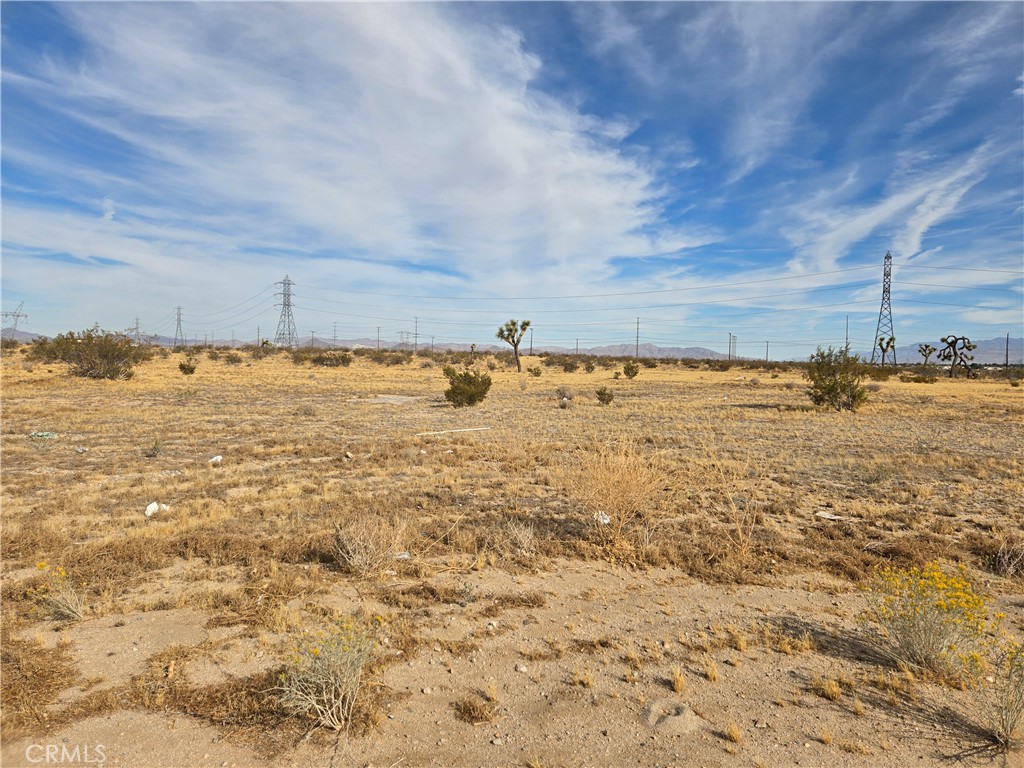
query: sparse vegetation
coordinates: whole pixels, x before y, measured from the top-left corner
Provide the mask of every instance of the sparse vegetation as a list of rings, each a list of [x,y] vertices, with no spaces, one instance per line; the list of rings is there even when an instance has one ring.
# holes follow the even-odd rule
[[[608,405],[613,401],[614,397],[613,391],[606,387],[601,387],[596,390],[596,395],[598,402],[602,405]]]
[[[638,374],[640,370],[640,366],[634,362],[629,362],[624,364],[622,372],[626,377],[628,379],[634,379]]]
[[[515,364],[518,372],[522,373],[522,367],[519,349],[522,341],[531,324],[529,320],[524,320],[518,323],[515,319],[511,319],[499,328],[495,337],[507,343],[512,347]]]

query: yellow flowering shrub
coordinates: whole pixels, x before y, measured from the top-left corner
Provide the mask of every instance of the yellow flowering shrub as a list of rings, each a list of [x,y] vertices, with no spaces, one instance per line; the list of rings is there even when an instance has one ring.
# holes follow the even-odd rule
[[[981,664],[980,641],[989,628],[988,614],[985,599],[977,594],[963,567],[953,572],[942,569],[934,562],[919,568],[881,568],[866,586],[869,606],[865,616],[882,628],[889,642],[888,652],[898,664],[914,669],[929,671],[944,676],[958,677],[977,668]]]
[[[54,620],[80,620],[85,616],[86,608],[83,598],[77,589],[85,586],[84,582],[77,586],[64,567],[59,565],[53,568],[43,560],[36,565],[37,570],[42,572],[44,578],[41,586],[31,590],[38,603]]]
[[[280,675],[276,690],[284,707],[294,714],[314,721],[316,726],[336,730],[344,729],[351,723],[365,671],[371,660],[375,646],[373,638],[365,628],[350,619],[335,623],[325,630],[303,634],[298,638],[287,667]]]

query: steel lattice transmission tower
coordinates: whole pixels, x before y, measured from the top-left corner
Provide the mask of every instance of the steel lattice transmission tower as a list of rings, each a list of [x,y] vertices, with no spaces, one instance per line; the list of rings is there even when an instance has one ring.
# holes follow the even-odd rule
[[[883,283],[882,299],[876,332],[873,341],[873,349],[870,363],[874,364],[878,360],[883,366],[888,362],[895,366],[896,362],[895,344],[887,345],[884,351],[879,345],[879,339],[887,340],[895,337],[893,326],[891,303],[891,274],[892,256],[888,250],[884,258]]]
[[[274,341],[276,346],[292,348],[297,347],[298,343],[296,327],[292,311],[291,298],[292,300],[291,288],[294,283],[287,274],[283,280],[278,284],[282,286],[281,294],[277,294],[281,297],[281,314]]]
[[[175,309],[176,315],[176,329],[172,347],[184,346],[186,343],[186,339],[182,329],[182,307],[178,305]]]
[[[16,310],[12,312],[8,311],[4,311],[0,314],[3,322],[11,321],[10,331],[8,338],[16,338],[17,327],[20,319],[28,317],[27,314],[20,312],[25,302],[21,302],[18,306]]]

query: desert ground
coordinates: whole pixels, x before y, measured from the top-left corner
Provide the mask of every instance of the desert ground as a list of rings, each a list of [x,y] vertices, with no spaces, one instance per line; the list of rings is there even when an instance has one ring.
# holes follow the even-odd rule
[[[869,402],[853,414],[812,407],[800,371],[786,366],[657,363],[629,381],[605,366],[571,372],[527,356],[523,373],[485,354],[473,361],[494,383],[481,405],[455,409],[445,400],[441,362],[418,356],[391,366],[358,354],[345,368],[298,365],[284,352],[235,364],[200,354],[194,375],[182,375],[180,352],[141,364],[129,381],[74,379],[61,364],[29,363],[18,350],[5,350],[2,362],[2,765],[69,763],[134,767],[269,766],[865,766],[1021,765],[1021,752],[996,750],[987,735],[986,685],[908,670],[894,663],[878,625],[865,618],[878,568],[961,567],[1009,638],[1024,635],[1024,483],[1024,389],[1003,378],[871,381]],[[337,627],[369,643],[351,714],[342,730],[316,727],[282,699],[282,677]],[[615,394],[611,404],[598,403],[599,387]]]

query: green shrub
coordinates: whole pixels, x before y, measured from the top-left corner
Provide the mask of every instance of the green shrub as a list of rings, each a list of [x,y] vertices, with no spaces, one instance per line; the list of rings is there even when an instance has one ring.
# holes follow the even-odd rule
[[[542,374],[542,370],[538,365],[533,367],[529,367],[526,369],[529,375],[536,377],[540,377]]]
[[[79,333],[71,331],[57,336],[51,340],[38,340],[32,344],[28,359],[46,362],[62,362],[68,364],[72,375],[88,378],[117,380],[131,378],[135,365],[152,358],[152,353],[148,348],[137,345],[125,334],[105,331],[96,327]]]
[[[596,390],[596,396],[599,403],[603,405],[608,405],[613,401],[614,393],[606,387],[601,387]]]
[[[638,374],[640,370],[640,366],[634,362],[629,362],[623,365],[623,374],[629,379],[634,379]]]
[[[214,361],[218,360],[220,358],[220,354],[218,350],[212,348],[207,351],[207,356],[209,360]]]
[[[818,405],[826,405],[839,411],[846,410],[855,410],[867,400],[867,391],[862,385],[864,367],[857,355],[850,355],[848,348],[823,350],[819,347],[809,360],[808,366],[804,374],[810,383],[807,393],[812,402]]]
[[[658,362],[654,359],[649,358],[645,358],[641,360],[641,364],[646,368],[650,369],[654,369],[658,367]]]
[[[865,373],[867,377],[874,381],[888,381],[894,371],[890,368],[870,366],[865,368]]]
[[[564,372],[569,373],[573,373],[577,371],[579,367],[579,363],[575,360],[571,359],[565,361],[562,366]]]
[[[467,368],[460,372],[451,366],[444,366],[442,371],[449,382],[449,387],[445,392],[445,398],[455,407],[472,406],[484,400],[492,384],[492,380],[488,374],[472,370]]]
[[[235,352],[229,352],[224,356],[224,360],[225,364],[232,365],[239,365],[243,362],[243,358],[239,353]]]
[[[199,363],[192,354],[188,354],[185,360],[179,363],[179,370],[185,375],[193,375]]]
[[[593,361],[589,360],[584,364],[584,370],[588,373],[593,373],[595,369],[595,365]]]

